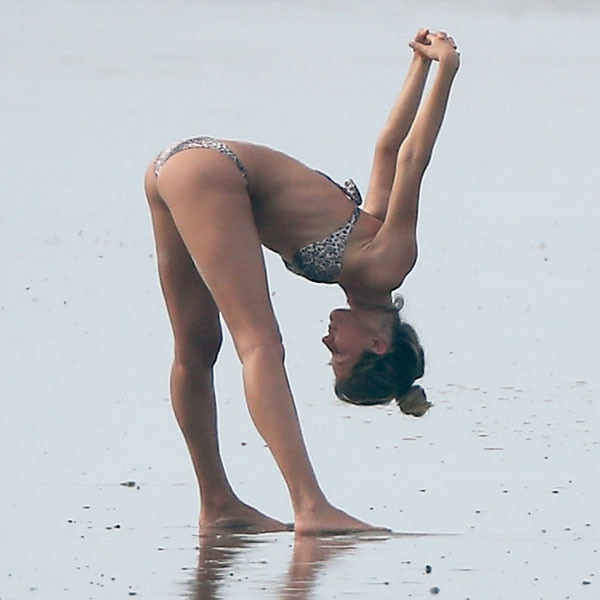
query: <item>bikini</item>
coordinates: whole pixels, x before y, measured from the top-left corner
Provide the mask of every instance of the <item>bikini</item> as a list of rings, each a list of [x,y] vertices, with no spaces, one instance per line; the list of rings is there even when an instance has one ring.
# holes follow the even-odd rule
[[[243,177],[248,190],[248,182],[246,170],[237,155],[224,143],[212,137],[202,136],[204,137],[193,137],[177,142],[166,149],[157,156],[154,163],[154,173],[157,178],[160,170],[170,157],[181,151],[193,148],[204,148],[216,150],[233,161]]]
[[[324,173],[317,171],[343,191],[347,198],[354,203],[354,209],[348,222],[323,239],[306,245],[296,251],[291,263],[283,259],[285,265],[290,271],[311,281],[319,283],[335,283],[342,267],[342,259],[348,239],[357,221],[360,214],[361,195],[354,181],[350,179],[340,185]],[[176,143],[169,147],[158,155],[154,164],[154,172],[157,177],[161,168],[171,156],[181,151],[192,148],[201,148],[214,149],[232,160],[242,175],[249,193],[248,179],[246,170],[239,158],[224,142],[211,137],[202,136],[190,138]]]

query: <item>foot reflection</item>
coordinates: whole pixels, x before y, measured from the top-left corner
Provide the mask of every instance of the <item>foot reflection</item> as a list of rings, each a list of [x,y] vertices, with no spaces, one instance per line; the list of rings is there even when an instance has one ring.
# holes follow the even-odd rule
[[[189,586],[185,597],[195,600],[219,600],[225,597],[227,584],[235,574],[236,579],[242,578],[257,592],[257,585],[263,594],[268,590],[269,596],[281,600],[304,600],[312,597],[317,576],[326,569],[330,563],[361,544],[387,539],[386,535],[371,535],[326,537],[306,536],[295,536],[288,534],[245,535],[233,534],[223,534],[200,537],[200,543],[196,576]],[[279,575],[273,572],[273,565],[269,566],[267,561],[252,561],[248,555],[261,544],[269,544],[271,552],[274,544],[279,546],[278,552],[287,554],[293,538],[293,551],[287,573]]]
[[[199,543],[198,567],[195,579],[191,582],[189,593],[185,596],[193,600],[216,600],[222,597],[219,592],[223,582],[229,577],[234,564],[245,551],[261,542],[259,536],[249,536],[233,534],[210,535],[200,536]]]
[[[342,554],[355,548],[361,540],[353,537],[331,537],[295,536],[293,553],[284,585],[280,589],[280,593],[278,597],[282,600],[302,600],[312,597],[315,582],[318,574],[326,569],[327,565]]]

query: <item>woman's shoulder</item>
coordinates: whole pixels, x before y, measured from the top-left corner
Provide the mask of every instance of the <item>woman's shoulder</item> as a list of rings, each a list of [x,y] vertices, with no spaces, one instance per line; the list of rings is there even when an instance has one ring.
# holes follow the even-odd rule
[[[396,239],[393,247],[388,247],[382,240],[379,234],[383,224],[378,218],[365,211],[361,211],[361,215],[349,239],[344,256],[342,272],[340,274],[340,283],[353,283],[357,282],[369,288],[381,290],[393,290],[398,288],[412,269],[416,260],[416,247],[411,244],[406,244],[402,248]]]

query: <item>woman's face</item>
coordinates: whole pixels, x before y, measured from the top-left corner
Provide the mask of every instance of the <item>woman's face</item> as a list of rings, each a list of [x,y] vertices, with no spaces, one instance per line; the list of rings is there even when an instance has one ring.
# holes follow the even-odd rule
[[[379,353],[379,340],[375,338],[372,332],[356,315],[351,309],[336,309],[330,315],[330,320],[328,328],[328,334],[321,339],[332,355],[331,363],[336,379],[343,379],[349,376],[353,368],[367,349]]]

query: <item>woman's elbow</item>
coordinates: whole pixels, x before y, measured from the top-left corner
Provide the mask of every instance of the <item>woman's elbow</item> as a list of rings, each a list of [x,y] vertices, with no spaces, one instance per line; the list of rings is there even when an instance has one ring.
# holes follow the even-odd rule
[[[394,157],[397,156],[400,146],[397,140],[393,134],[384,129],[379,135],[377,139],[375,148],[376,154],[384,156],[390,156]]]
[[[408,169],[416,169],[422,172],[426,169],[431,159],[432,153],[430,149],[413,145],[409,146],[411,147],[401,149],[397,158],[397,169],[407,170]]]

